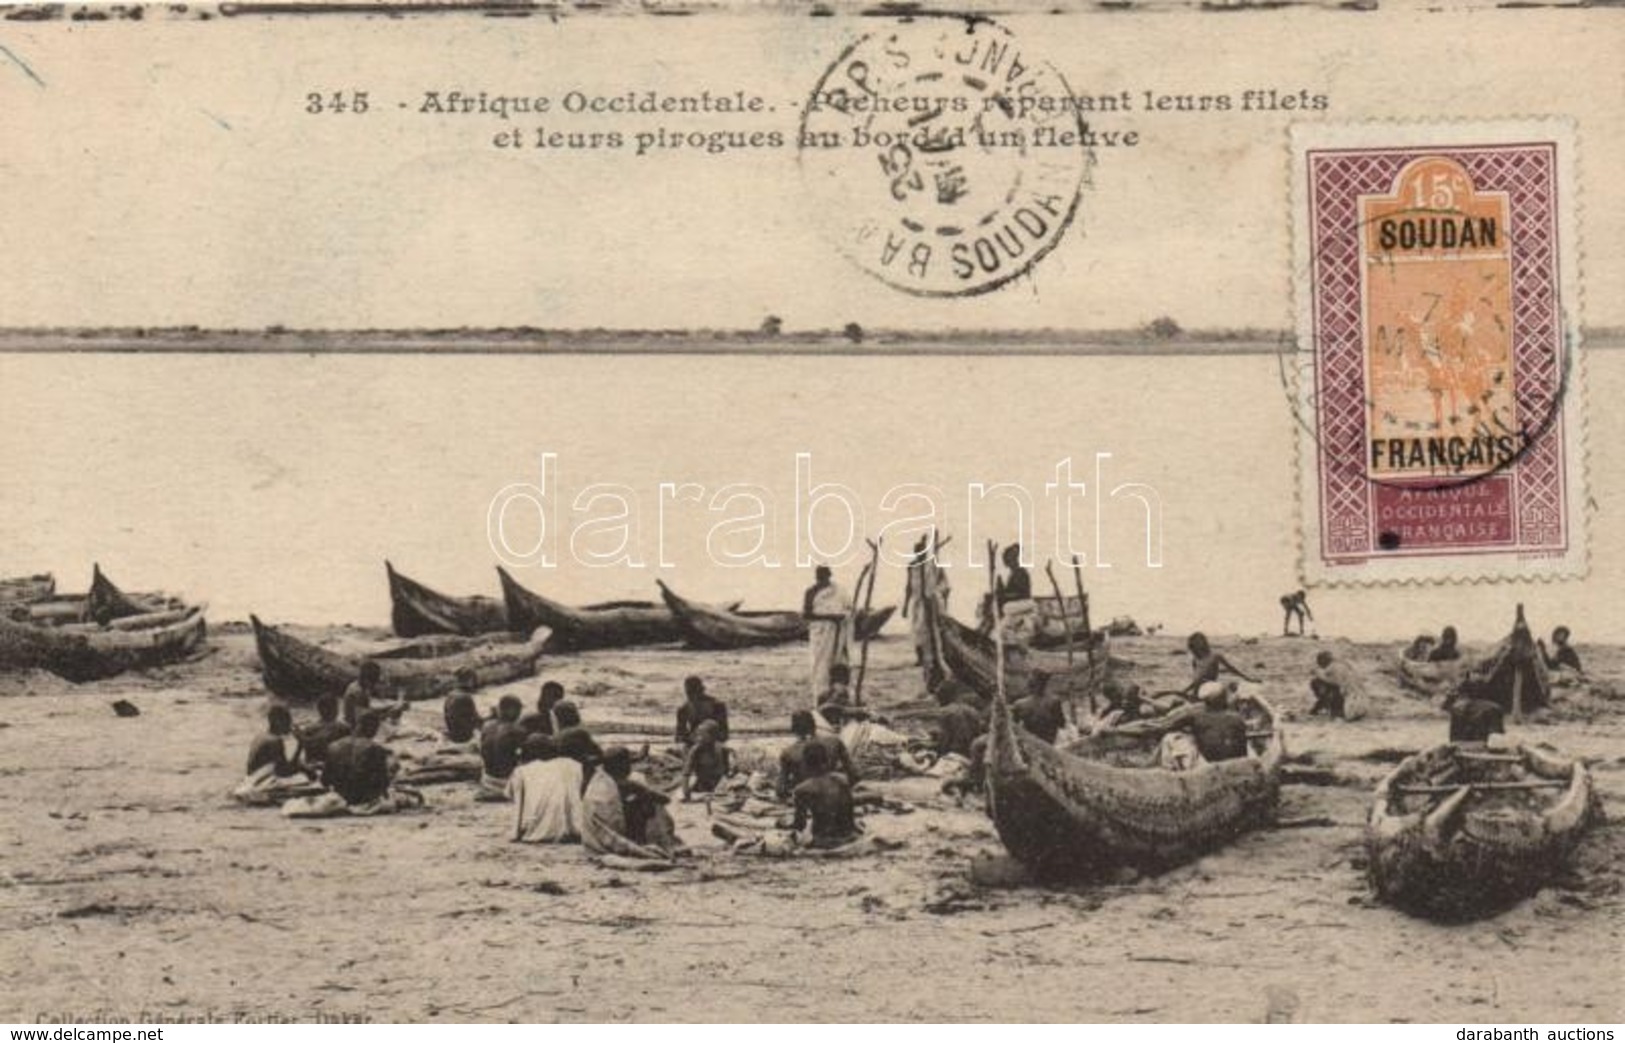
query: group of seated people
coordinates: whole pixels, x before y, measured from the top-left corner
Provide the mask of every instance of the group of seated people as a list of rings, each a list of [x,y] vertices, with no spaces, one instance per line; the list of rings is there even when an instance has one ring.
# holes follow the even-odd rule
[[[387,715],[375,710],[361,710],[352,727],[340,719],[340,699],[326,692],[316,702],[318,721],[302,729],[295,729],[291,711],[286,705],[274,704],[267,710],[267,731],[253,741],[248,755],[245,782],[234,792],[238,799],[250,804],[279,803],[290,817],[342,813],[370,814],[422,802],[419,794],[394,784],[399,764],[378,737]],[[280,798],[297,795],[293,801]]]

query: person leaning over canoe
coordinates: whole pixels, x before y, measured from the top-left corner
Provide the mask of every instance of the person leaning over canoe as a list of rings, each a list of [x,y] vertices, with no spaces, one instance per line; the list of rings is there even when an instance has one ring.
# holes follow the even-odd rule
[[[844,590],[834,583],[832,571],[828,566],[820,565],[815,570],[815,583],[804,592],[802,616],[807,621],[810,661],[810,687],[814,707],[825,702],[829,690],[832,668],[837,665],[848,665],[852,605]]]
[[[482,762],[481,798],[489,800],[507,800],[508,781],[518,764],[520,752],[526,737],[518,722],[523,706],[517,696],[505,695],[499,700],[496,716],[485,723],[480,732],[480,750]]]
[[[1198,751],[1204,760],[1211,763],[1242,758],[1248,756],[1247,729],[1244,717],[1231,706],[1235,686],[1212,682],[1203,686],[1198,692],[1203,708],[1190,722],[1190,729]]]
[[[560,728],[554,716],[554,710],[565,698],[565,689],[558,681],[547,681],[541,687],[536,710],[522,717],[519,723],[528,735],[533,734],[556,735]]]
[[[329,691],[320,695],[315,703],[319,721],[300,730],[300,737],[303,744],[306,762],[317,765],[325,760],[326,752],[333,742],[352,734],[352,728],[339,720],[339,699]]]
[[[675,741],[681,746],[688,747],[694,743],[696,730],[701,723],[708,720],[717,722],[719,741],[726,742],[729,737],[728,712],[725,704],[709,695],[706,691],[703,680],[697,676],[689,676],[684,681],[685,700],[676,713]]]
[[[1091,734],[1110,730],[1119,726],[1156,717],[1158,711],[1144,700],[1140,685],[1121,682],[1114,678],[1106,680],[1101,691],[1105,705],[1089,724]]]
[[[1222,654],[1213,649],[1204,633],[1195,632],[1187,639],[1187,649],[1192,658],[1192,681],[1178,693],[1184,698],[1199,697],[1199,691],[1203,685],[1218,681],[1221,673],[1226,672],[1251,683],[1257,683],[1255,679],[1244,673],[1236,667]]]
[[[451,743],[460,744],[471,742],[480,732],[481,721],[473,693],[479,688],[477,673],[471,668],[465,667],[458,671],[456,677],[458,689],[446,697],[443,706],[444,735]]]

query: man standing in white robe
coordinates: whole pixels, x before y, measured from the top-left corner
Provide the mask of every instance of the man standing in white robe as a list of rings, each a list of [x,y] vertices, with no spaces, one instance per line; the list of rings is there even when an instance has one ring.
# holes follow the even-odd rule
[[[809,623],[810,684],[814,708],[823,702],[830,688],[830,669],[837,664],[850,665],[849,650],[852,622],[852,603],[844,591],[833,582],[831,569],[821,565],[815,569],[815,583],[804,594],[803,616]]]

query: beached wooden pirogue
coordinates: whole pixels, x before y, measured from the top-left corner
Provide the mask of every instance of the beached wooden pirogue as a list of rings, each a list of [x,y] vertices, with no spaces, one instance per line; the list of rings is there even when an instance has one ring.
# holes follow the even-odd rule
[[[1491,750],[1480,744],[1444,744],[1406,759],[1378,786],[1367,830],[1368,876],[1380,898],[1410,913],[1438,920],[1459,921],[1494,913],[1532,894],[1559,872],[1598,812],[1590,773],[1581,762],[1525,745]]]
[[[513,630],[527,634],[530,630],[510,626],[503,601],[482,595],[455,597],[443,594],[401,574],[385,561],[392,606],[391,618],[393,631],[400,637],[409,638],[438,634],[460,635],[470,637]]]
[[[431,699],[448,694],[458,686],[457,674],[464,669],[473,669],[479,687],[534,676],[550,632],[540,627],[526,639],[506,634],[472,638],[445,636],[427,638],[365,656],[339,653],[302,640],[251,616],[264,681],[268,689],[289,702],[311,702],[324,693],[339,695],[359,674],[363,660],[377,661],[382,670],[382,692],[385,697],[410,701]]]
[[[1244,699],[1240,708],[1248,723],[1251,756],[1176,771],[1155,767],[1157,736],[1107,732],[1058,749],[1016,726],[1003,695],[996,695],[990,728],[986,784],[990,816],[1007,850],[1043,878],[1075,877],[1123,866],[1154,872],[1186,862],[1274,819],[1284,747],[1271,706],[1261,698]]]
[[[110,677],[131,669],[139,669],[175,662],[192,653],[203,641],[207,631],[203,608],[169,600],[140,600],[119,590],[98,568],[94,568],[91,592],[77,599],[60,599],[71,614],[60,618],[35,618],[35,611],[55,603],[53,599],[13,607],[0,615],[0,668],[42,668],[77,683]],[[26,619],[11,618],[13,614],[26,615]]]
[[[517,631],[544,625],[553,631],[548,651],[575,651],[678,643],[685,638],[686,633],[667,604],[645,601],[615,601],[577,607],[564,604],[535,593],[518,583],[505,569],[498,567],[509,622]],[[723,611],[738,608],[736,603]]]
[[[1093,662],[1082,656],[1071,667],[1059,654],[1007,650],[1005,658],[1005,684],[1007,692],[1023,695],[1028,692],[1035,672],[1049,677],[1047,689],[1060,696],[1085,697],[1104,682],[1106,666],[1110,661],[1108,647],[1099,645]],[[985,700],[992,700],[997,692],[995,642],[991,637],[960,622],[938,608],[936,614],[938,645],[943,665],[954,677],[971,687]]]
[[[691,648],[720,650],[775,645],[806,640],[809,633],[808,623],[798,611],[743,611],[707,605],[681,598],[662,581],[656,580],[663,598],[682,630],[686,644]],[[895,606],[889,606],[876,610],[859,610],[854,621],[853,636],[858,641],[872,639],[892,616]]]
[[[52,596],[55,591],[55,579],[50,573],[0,579],[0,606],[29,602]]]

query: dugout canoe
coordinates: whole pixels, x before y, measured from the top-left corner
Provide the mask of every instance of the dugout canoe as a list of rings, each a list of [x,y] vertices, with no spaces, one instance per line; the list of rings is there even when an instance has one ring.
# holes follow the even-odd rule
[[[1581,761],[1523,744],[1497,749],[1466,743],[1440,745],[1404,760],[1378,786],[1366,833],[1369,880],[1380,899],[1408,913],[1433,920],[1457,923],[1498,912],[1533,894],[1560,871],[1597,816],[1598,806],[1590,773]]]
[[[1107,645],[1103,643],[1096,647],[1094,664],[1081,649],[1070,668],[1063,654],[1006,648],[1006,691],[1020,696],[1029,691],[1035,674],[1048,675],[1048,690],[1064,697],[1084,697],[1104,682],[1106,669],[1114,664]],[[982,698],[991,702],[996,694],[996,654],[994,638],[960,622],[939,609],[936,615],[942,665],[957,679],[973,688]]]
[[[28,618],[23,621],[39,625],[65,625],[91,623],[109,625],[122,620],[142,620],[137,629],[181,618],[188,606],[177,598],[157,593],[126,593],[113,583],[97,565],[93,565],[92,582],[86,594],[52,595],[13,608],[12,617],[18,619],[17,608],[25,608]],[[156,616],[169,613],[169,620],[157,620]]]
[[[132,669],[142,669],[176,662],[193,652],[205,638],[206,626],[201,606],[179,610],[169,610],[124,617],[110,625],[88,624],[45,626],[0,617],[0,668],[42,668],[75,683],[108,678]]]
[[[683,632],[685,641],[689,648],[716,650],[768,646],[806,640],[809,632],[808,623],[798,611],[743,611],[723,608],[687,600],[676,594],[662,581],[656,580],[663,598]],[[866,629],[871,638],[885,623],[894,610],[894,605],[879,610],[857,611],[853,633],[860,641]]]
[[[55,594],[55,580],[52,574],[46,573],[28,576],[0,578],[0,605],[9,605],[31,602],[49,598]]]
[[[1250,756],[1176,772],[1155,767],[1158,732],[1106,732],[1057,749],[1016,726],[1004,696],[996,691],[990,727],[987,772],[988,809],[998,834],[1010,854],[1045,879],[1078,878],[1124,866],[1155,873],[1191,860],[1273,820],[1278,801],[1280,767],[1286,751],[1273,708],[1260,697],[1243,698],[1238,707],[1248,721]]]
[[[505,633],[472,638],[439,635],[368,655],[341,653],[307,642],[251,616],[264,683],[271,692],[292,703],[312,702],[322,694],[340,695],[359,675],[361,664],[368,659],[379,663],[383,673],[381,689],[385,698],[418,701],[444,696],[457,688],[457,673],[472,668],[480,687],[534,676],[550,632],[540,627],[526,639]]]
[[[395,635],[406,638],[443,634],[471,637],[511,630],[503,601],[480,595],[456,597],[441,593],[401,574],[385,561],[392,606],[391,621]],[[522,628],[512,628],[518,632],[530,633]]]
[[[552,629],[549,651],[572,651],[678,643],[686,634],[667,605],[648,601],[618,601],[578,607],[567,605],[539,595],[518,583],[506,570],[499,566],[498,572],[510,625],[519,630],[543,625]]]
[[[1397,671],[1401,686],[1422,695],[1431,697],[1444,695],[1456,686],[1469,671],[1470,663],[1466,657],[1438,662],[1411,659],[1401,655],[1397,661]]]

